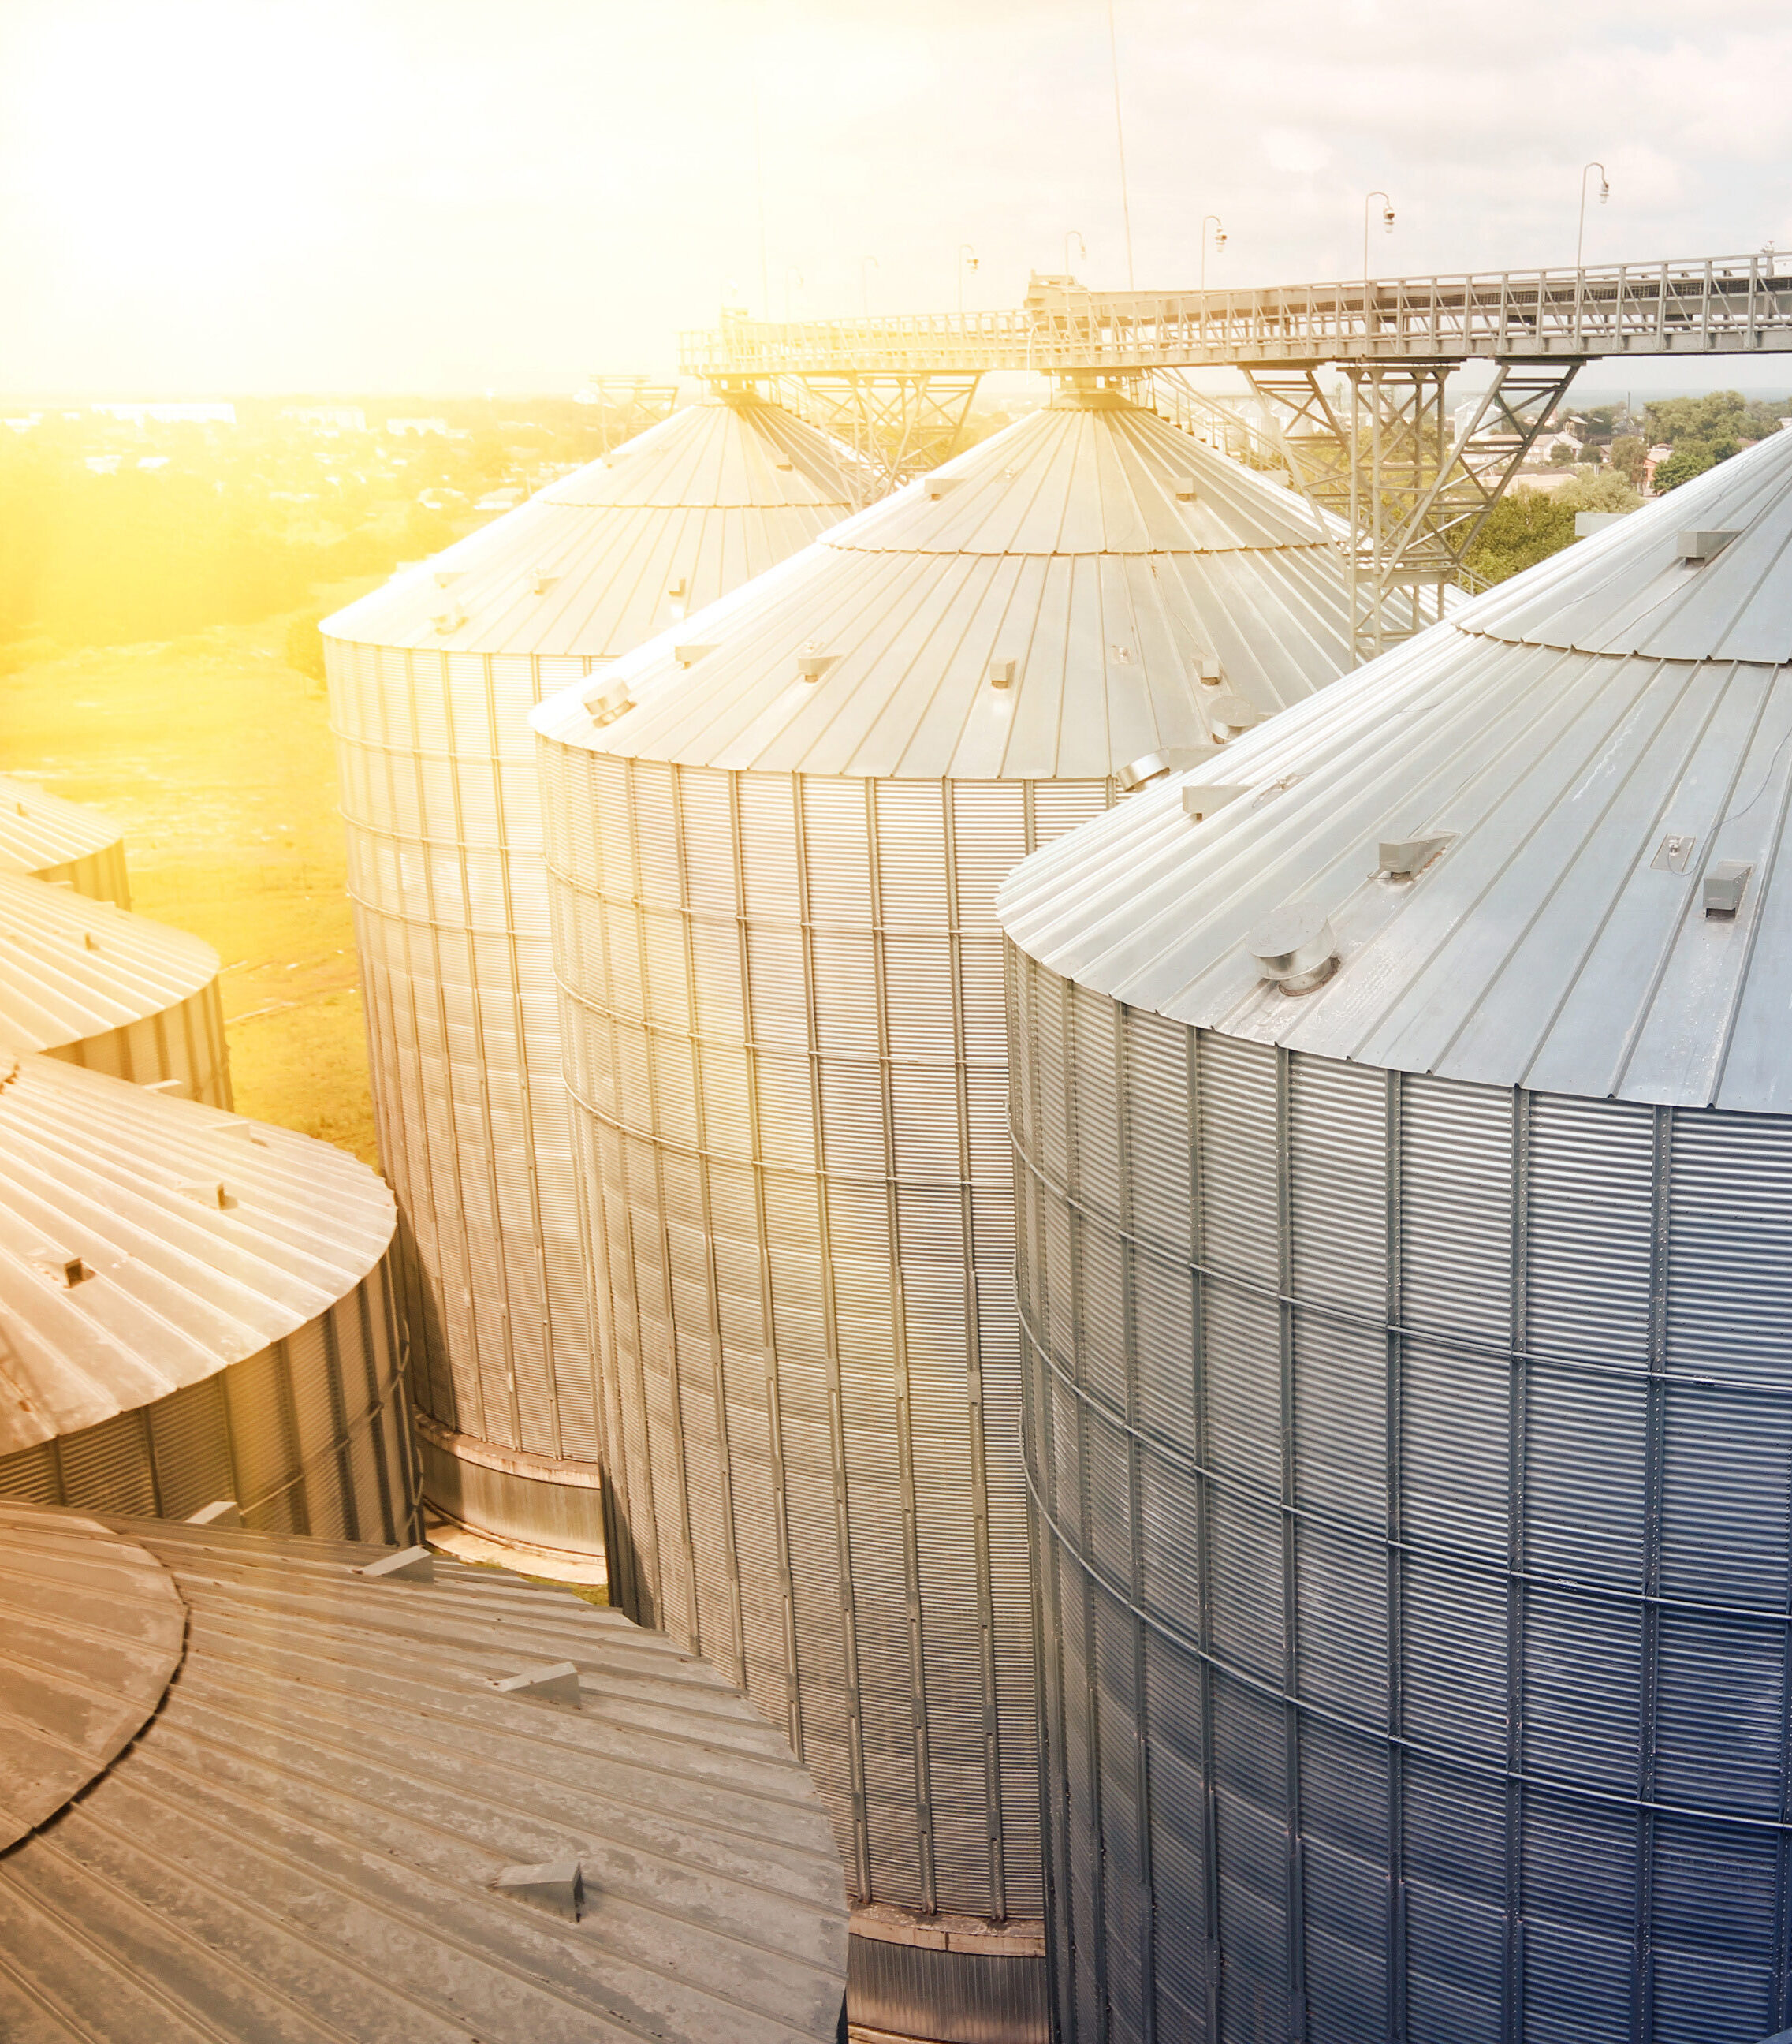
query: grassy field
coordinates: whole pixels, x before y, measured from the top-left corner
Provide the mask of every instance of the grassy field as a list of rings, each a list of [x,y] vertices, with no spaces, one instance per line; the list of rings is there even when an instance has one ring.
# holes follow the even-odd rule
[[[219,951],[236,1106],[244,1113],[296,1128],[376,1162],[363,1016],[348,903],[334,763],[322,686],[291,669],[282,659],[286,619],[277,617],[252,625],[221,627],[172,642],[79,650],[0,677],[0,769],[104,810],[123,826],[135,909],[201,936]],[[359,581],[317,594],[343,603],[374,584]]]

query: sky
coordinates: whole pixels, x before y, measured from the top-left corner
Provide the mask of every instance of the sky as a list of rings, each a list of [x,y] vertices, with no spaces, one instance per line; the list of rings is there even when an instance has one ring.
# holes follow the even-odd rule
[[[1113,0],[1127,180],[1122,204],[1107,0],[0,0],[0,390],[139,396],[290,391],[570,391],[587,373],[670,372],[680,328],[711,325],[724,302],[781,318],[957,309],[1017,305],[1030,270],[1070,267],[1097,286],[1126,284],[1126,213],[1141,288],[1192,286],[1206,215],[1223,220],[1226,246],[1207,256],[1208,284],[1255,285],[1360,275],[1364,194],[1386,190],[1396,223],[1372,237],[1371,267],[1383,276],[1572,262],[1583,165],[1602,160],[1612,194],[1586,209],[1588,261],[1792,251],[1792,10],[1779,0]],[[1792,385],[1792,356],[1719,378]]]

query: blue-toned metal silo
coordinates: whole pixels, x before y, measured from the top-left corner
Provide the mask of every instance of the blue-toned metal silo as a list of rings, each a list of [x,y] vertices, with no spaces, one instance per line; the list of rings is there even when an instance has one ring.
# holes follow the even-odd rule
[[[1777,439],[1482,600],[1230,750],[1032,858],[1006,886],[1026,1439],[1046,1626],[1048,1854],[1055,1996],[1065,2042],[1583,2039],[1751,2044],[1792,2012],[1792,888],[1779,870],[1792,789],[1792,438]]]

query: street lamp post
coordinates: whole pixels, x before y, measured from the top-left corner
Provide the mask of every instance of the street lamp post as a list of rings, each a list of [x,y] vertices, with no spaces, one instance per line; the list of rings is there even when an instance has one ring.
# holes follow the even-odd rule
[[[1222,252],[1228,238],[1219,217],[1210,214],[1203,217],[1201,231],[1200,288],[1204,291],[1207,245],[1207,229],[1211,222],[1214,230],[1213,245],[1215,254]]]
[[[960,244],[957,250],[957,298],[959,317],[964,317],[964,281],[966,271],[975,271],[979,265],[979,259],[971,244]]]
[[[787,325],[792,323],[792,285],[793,279],[796,286],[801,289],[804,285],[804,279],[800,270],[794,266],[788,266],[785,274],[784,287],[785,321]]]
[[[861,259],[861,300],[864,315],[868,319],[869,316],[869,269],[874,267],[881,268],[875,256],[866,256]]]
[[[1578,272],[1582,267],[1588,173],[1597,169],[1600,175],[1599,202],[1603,205],[1609,201],[1610,188],[1608,175],[1603,163],[1594,160],[1583,166],[1581,179],[1575,267]]]
[[[1385,232],[1390,234],[1393,232],[1395,216],[1390,197],[1385,191],[1376,190],[1366,194],[1364,202],[1363,244],[1363,279],[1366,287],[1370,280],[1368,252],[1371,206],[1378,198],[1383,202],[1382,221]]]
[[[1069,244],[1073,240],[1077,243],[1080,258],[1086,261],[1088,251],[1084,240],[1078,230],[1069,230],[1064,236],[1064,273],[1068,277],[1071,273],[1070,265]]]

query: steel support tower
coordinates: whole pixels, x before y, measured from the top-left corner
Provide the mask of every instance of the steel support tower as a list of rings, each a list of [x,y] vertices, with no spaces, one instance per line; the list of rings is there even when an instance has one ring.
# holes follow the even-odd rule
[[[892,482],[905,480],[953,452],[980,375],[996,371],[1101,372],[1141,382],[1145,400],[1201,439],[1257,466],[1283,467],[1335,532],[1350,563],[1355,646],[1364,659],[1441,616],[1445,586],[1470,584],[1464,556],[1585,361],[1614,356],[1766,353],[1792,350],[1792,277],[1779,279],[1771,254],[1729,258],[1172,294],[1092,292],[1064,276],[1034,276],[1019,311],[780,324],[736,320],[681,337],[681,367],[698,378],[755,377],[850,443]],[[1188,370],[1224,367],[1245,372],[1264,417],[1257,422],[1188,385]],[[1476,359],[1491,364],[1491,382],[1456,422],[1445,402],[1449,376]]]

